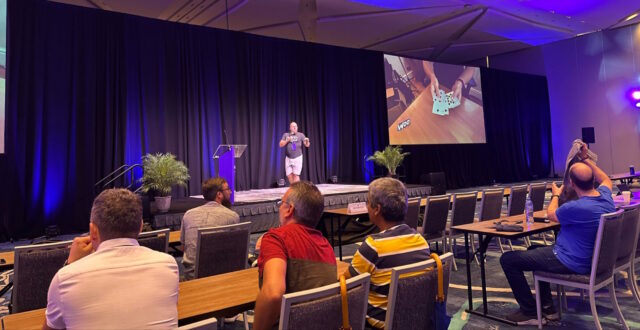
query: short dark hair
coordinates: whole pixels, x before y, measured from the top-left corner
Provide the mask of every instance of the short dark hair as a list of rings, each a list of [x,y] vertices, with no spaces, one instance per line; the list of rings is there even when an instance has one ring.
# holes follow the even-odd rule
[[[301,181],[291,184],[290,188],[287,203],[294,205],[294,218],[300,223],[308,227],[315,228],[323,213],[324,209],[324,198],[317,187],[313,183],[306,181]]]
[[[91,222],[98,227],[100,235],[101,241],[117,238],[137,238],[141,228],[142,220],[142,206],[140,197],[127,189],[108,189],[103,191],[94,199],[91,211]]]
[[[570,168],[569,174],[570,178],[574,185],[580,189],[581,190],[586,191],[590,190],[594,188],[594,175],[592,170],[590,178],[584,180],[576,176],[574,172],[573,168]]]
[[[408,205],[408,196],[406,188],[403,183],[396,179],[387,177],[377,179],[370,183],[368,196],[371,207],[376,207],[380,205],[381,214],[385,221],[392,222],[400,222],[404,221]]]
[[[210,201],[214,201],[216,197],[217,192],[222,191],[225,183],[227,183],[226,179],[219,177],[215,177],[207,180],[202,183],[202,193],[205,200]]]

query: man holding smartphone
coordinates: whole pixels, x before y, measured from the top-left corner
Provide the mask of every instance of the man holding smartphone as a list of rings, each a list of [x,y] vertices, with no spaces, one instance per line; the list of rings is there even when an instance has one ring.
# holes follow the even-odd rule
[[[309,148],[310,142],[308,138],[302,133],[298,131],[297,123],[291,121],[290,126],[290,132],[284,133],[279,144],[280,147],[286,147],[285,152],[286,155],[285,160],[285,169],[288,180],[290,184],[300,181],[300,176],[303,164],[302,146]]]
[[[547,211],[548,220],[561,223],[561,230],[554,245],[546,246],[536,245],[529,247],[527,251],[513,251],[504,253],[499,260],[520,308],[517,312],[506,317],[519,325],[537,325],[536,302],[523,272],[537,270],[563,274],[588,274],[591,268],[591,263],[595,241],[601,215],[616,211],[611,195],[612,183],[608,176],[588,157],[586,144],[583,144],[579,155],[580,161],[572,165],[568,172],[569,178],[567,186],[558,187],[552,183],[552,195]],[[557,319],[558,315],[553,304],[549,283],[541,282],[540,287],[543,322]],[[579,199],[566,202],[562,206],[558,206],[559,195],[566,189],[574,190]],[[599,184],[598,188],[594,188],[594,182]]]

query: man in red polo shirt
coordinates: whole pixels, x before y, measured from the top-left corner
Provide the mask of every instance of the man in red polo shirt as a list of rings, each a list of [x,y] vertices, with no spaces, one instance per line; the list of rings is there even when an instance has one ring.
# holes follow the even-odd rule
[[[300,291],[335,283],[337,273],[335,255],[331,246],[326,238],[315,228],[322,215],[324,207],[324,199],[317,187],[309,182],[301,181],[292,184],[279,203],[279,216],[282,227],[271,229],[263,236],[258,261],[261,291],[258,295],[255,308],[254,329],[271,329],[278,321],[282,296],[287,293]]]

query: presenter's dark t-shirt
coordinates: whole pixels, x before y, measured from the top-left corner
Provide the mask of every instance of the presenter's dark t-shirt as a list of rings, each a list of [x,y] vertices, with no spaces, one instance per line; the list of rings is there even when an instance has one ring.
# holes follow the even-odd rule
[[[303,140],[305,139],[305,135],[299,132],[293,135],[288,132],[284,133],[281,140],[286,140],[287,136],[291,136],[291,142],[286,145],[286,149],[285,153],[287,157],[291,159],[296,158],[302,156],[302,152]]]

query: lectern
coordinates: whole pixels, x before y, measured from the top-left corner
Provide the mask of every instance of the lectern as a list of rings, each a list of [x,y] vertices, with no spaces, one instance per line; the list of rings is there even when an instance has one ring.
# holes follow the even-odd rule
[[[213,156],[216,176],[224,178],[228,182],[229,188],[231,191],[231,203],[234,204],[235,192],[235,188],[236,168],[235,164],[236,160],[242,156],[248,145],[219,145]]]

